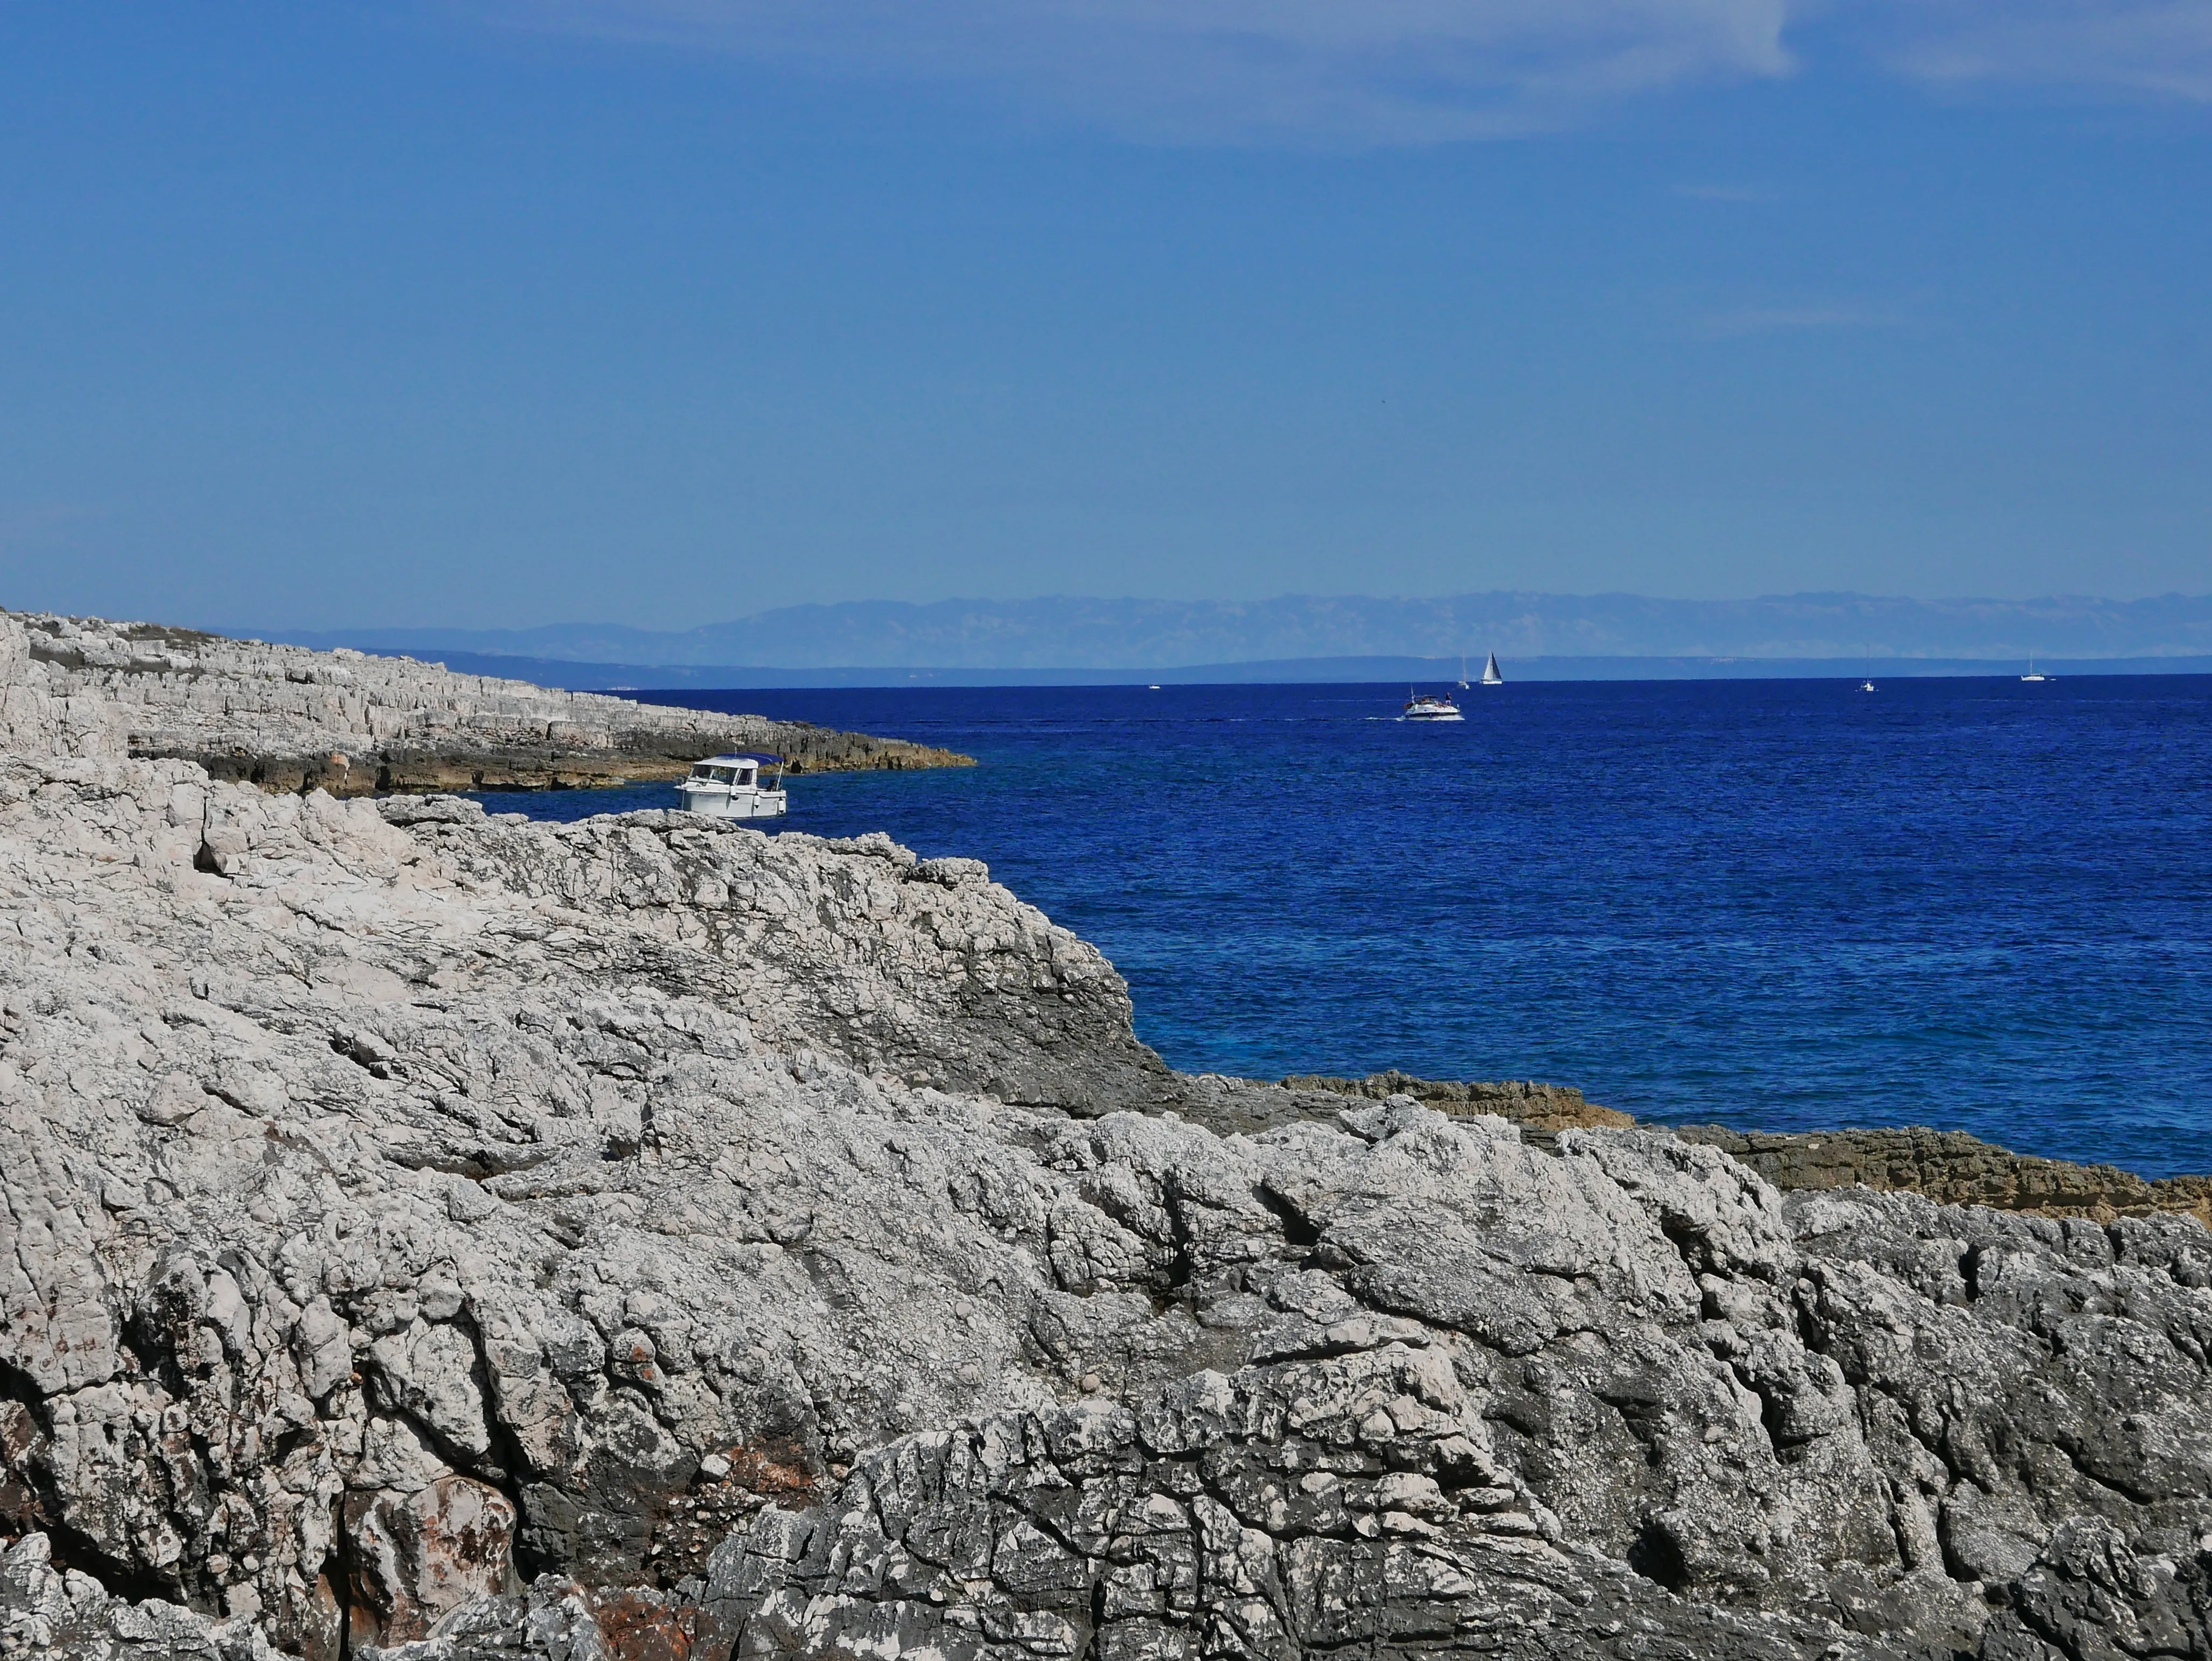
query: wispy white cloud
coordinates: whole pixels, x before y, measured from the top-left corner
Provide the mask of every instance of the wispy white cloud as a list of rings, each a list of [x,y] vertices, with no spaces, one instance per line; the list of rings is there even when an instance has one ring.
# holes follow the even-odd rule
[[[1621,97],[1695,84],[1784,76],[1795,68],[1802,34],[1820,50],[1866,52],[1891,70],[1928,83],[2046,83],[2212,101],[2212,0],[450,0],[450,3],[519,26],[705,48],[824,77],[964,88],[998,104],[1146,139],[1397,144],[1519,132],[1570,124]],[[1684,185],[1684,195],[1753,201],[1752,186]]]
[[[1699,331],[1705,338],[1717,340],[1765,334],[1893,327],[1900,320],[1893,313],[1849,302],[1749,308],[1716,314],[1705,318]]]
[[[2212,101],[2212,0],[1912,0],[1894,9],[1897,38],[1887,56],[1895,67],[1917,79],[1945,83],[2001,82],[2124,89],[2199,102]]]
[[[1005,100],[1144,138],[1413,143],[1528,130],[1571,122],[1597,102],[1687,82],[1785,75],[1793,65],[1781,39],[1788,0],[463,0],[514,24],[708,47],[830,76],[970,87]]]
[[[1674,184],[1671,188],[1673,195],[1693,200],[1755,205],[1770,203],[1780,200],[1780,193],[1772,187],[1752,183],[1713,181],[1703,182],[1690,181]]]

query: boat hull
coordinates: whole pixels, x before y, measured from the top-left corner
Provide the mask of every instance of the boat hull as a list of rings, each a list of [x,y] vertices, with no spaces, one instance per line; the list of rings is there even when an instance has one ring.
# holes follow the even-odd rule
[[[780,819],[787,813],[787,797],[786,791],[741,788],[735,791],[678,789],[683,810],[708,817],[743,821]]]

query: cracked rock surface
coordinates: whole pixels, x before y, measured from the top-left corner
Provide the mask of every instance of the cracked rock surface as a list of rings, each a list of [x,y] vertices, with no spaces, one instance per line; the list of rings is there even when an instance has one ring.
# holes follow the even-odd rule
[[[133,1589],[264,1617],[278,1641],[329,1650],[340,1610],[422,1612],[501,1578],[507,1562],[627,1575],[698,1555],[763,1494],[803,1490],[865,1446],[976,1403],[1048,1399],[1020,1323],[1043,1270],[1012,1235],[1049,1210],[1023,1144],[1031,1118],[984,1093],[1075,1106],[1070,1052],[1086,1049],[1085,1087],[1130,1094],[1164,1070],[1127,1034],[1126,992],[1103,959],[972,870],[931,871],[875,844],[845,849],[660,816],[589,821],[551,839],[447,800],[343,803],[210,784],[184,764],[0,763],[0,1175],[9,1250],[0,1263],[0,1441],[7,1463],[0,1517],[48,1533],[76,1566]],[[897,1082],[926,1072],[972,1094]]]
[[[647,814],[552,827],[493,818],[454,800],[270,796],[181,761],[118,759],[91,712],[0,680],[0,1655],[444,1661],[915,1654],[1006,1661],[1204,1656],[2108,1657],[2212,1653],[2212,1237],[2191,1216],[2046,1219],[1852,1188],[1785,1194],[1720,1149],[1638,1128],[1547,1127],[1541,1147],[1474,1106],[1175,1076],[1137,1041],[1111,965],[963,860],[920,861],[879,836],[836,844]]]
[[[738,1652],[1164,1656],[1463,1651],[1516,1655],[2202,1655],[2209,1593],[2202,1284],[2212,1257],[2194,1222],[2054,1222],[1938,1208],[1912,1195],[1780,1197],[1738,1166],[1645,1133],[1568,1131],[1547,1156],[1504,1131],[1443,1121],[1408,1100],[1345,1116],[1355,1141],[1315,1131],[1241,1151],[1308,1250],[1279,1256],[1263,1226],[1202,1228],[1194,1278],[1253,1298],[1240,1366],[1042,1413],[989,1415],[879,1451],[824,1506],[764,1512],[686,1591],[702,1630],[734,1639]],[[460,1634],[410,1655],[477,1653]]]

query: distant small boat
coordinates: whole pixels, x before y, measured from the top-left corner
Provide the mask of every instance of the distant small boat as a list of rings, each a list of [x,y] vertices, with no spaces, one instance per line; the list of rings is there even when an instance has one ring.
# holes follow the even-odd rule
[[[1859,689],[1863,692],[1871,693],[1876,690],[1875,683],[1869,679],[1862,681]]]
[[[2033,664],[2033,655],[2030,656],[2027,671],[2020,679],[2024,682],[2041,682],[2048,681],[2051,677],[2036,670]]]
[[[1866,663],[1866,678],[1863,679],[1859,690],[1870,694],[1877,689],[1871,677],[1871,648],[1869,644]]]
[[[1158,683],[1152,683],[1149,685],[1147,689],[1155,690],[1162,689]]]
[[[1466,658],[1462,655],[1461,675],[1457,682],[1459,689],[1468,689],[1469,686],[1467,671]]]
[[[1409,688],[1409,698],[1404,707],[1403,719],[1410,721],[1437,722],[1455,722],[1463,720],[1463,715],[1455,702],[1447,695],[1415,694]]]
[[[1494,652],[1489,655],[1480,683],[1486,687],[1498,686],[1504,684]]]

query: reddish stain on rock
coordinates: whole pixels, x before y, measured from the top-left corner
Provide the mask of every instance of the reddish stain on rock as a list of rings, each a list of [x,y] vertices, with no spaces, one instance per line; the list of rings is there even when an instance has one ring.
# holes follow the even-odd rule
[[[729,1480],[766,1499],[811,1497],[817,1478],[805,1464],[803,1452],[798,1450],[771,1452],[734,1446],[725,1452],[731,1467]]]
[[[352,1568],[351,1622],[354,1642],[386,1645],[421,1638],[444,1612],[476,1596],[504,1591],[513,1581],[512,1546],[517,1516],[514,1505],[497,1490],[468,1477],[449,1474],[412,1495],[382,1492],[349,1496],[343,1513]]]

